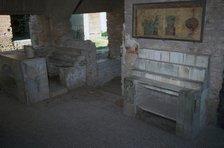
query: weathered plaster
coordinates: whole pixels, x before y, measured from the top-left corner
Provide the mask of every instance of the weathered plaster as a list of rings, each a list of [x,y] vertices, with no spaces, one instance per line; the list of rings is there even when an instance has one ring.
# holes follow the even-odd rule
[[[13,49],[12,39],[12,35],[11,20],[9,15],[0,15],[0,51],[3,51]]]

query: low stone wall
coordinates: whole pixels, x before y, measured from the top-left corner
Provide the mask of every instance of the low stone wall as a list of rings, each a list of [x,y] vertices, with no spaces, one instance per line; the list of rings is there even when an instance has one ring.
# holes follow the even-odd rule
[[[102,85],[116,77],[120,77],[121,75],[121,67],[120,60],[108,59],[101,59],[103,60],[98,60],[97,63],[97,85]]]

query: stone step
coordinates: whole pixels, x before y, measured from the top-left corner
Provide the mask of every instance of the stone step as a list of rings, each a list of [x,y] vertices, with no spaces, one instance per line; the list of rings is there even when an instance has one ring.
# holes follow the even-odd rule
[[[147,79],[160,82],[174,85],[184,88],[192,89],[197,90],[201,88],[203,84],[202,82],[198,81],[192,81],[184,79],[176,78],[172,76],[160,74],[146,71],[142,70],[134,69],[132,72],[132,76],[135,76],[139,78],[143,78],[147,80]]]
[[[63,59],[56,57],[49,57],[48,60],[49,63],[53,63],[61,65],[68,65],[73,66],[75,62],[76,61],[72,61],[64,59]]]
[[[75,64],[73,62],[61,61],[56,60],[58,59],[53,59],[49,58],[47,62],[48,65],[52,65],[58,67],[71,67]]]
[[[78,56],[81,56],[79,55],[74,55],[66,53],[63,53],[56,52],[52,53],[52,56],[50,57],[58,57],[65,58],[69,60],[77,59]]]
[[[170,63],[158,61],[148,59],[138,58],[136,61],[135,65],[136,69],[144,70],[147,71],[157,73],[174,76],[174,77],[178,77],[191,80],[199,81],[203,82],[205,78],[206,69],[197,67],[183,65]]]
[[[79,49],[69,48],[61,47],[57,47],[57,50],[53,52],[55,52],[58,53],[64,55],[62,54],[75,55],[81,55],[81,50]]]
[[[160,93],[160,91],[157,91],[149,89],[144,86],[140,85],[137,89],[138,93],[136,95],[137,99],[138,98],[135,103],[137,104],[135,105],[145,111],[150,112],[157,115],[174,121],[176,120],[177,102],[178,97],[174,95],[169,95],[166,93]],[[140,92],[142,93],[139,93]]]
[[[139,52],[139,58],[142,58],[154,60],[166,62],[179,64],[193,66],[205,68],[209,67],[208,66],[209,60],[209,56],[207,55],[200,55],[185,53],[176,52],[164,51],[152,49],[141,49]]]

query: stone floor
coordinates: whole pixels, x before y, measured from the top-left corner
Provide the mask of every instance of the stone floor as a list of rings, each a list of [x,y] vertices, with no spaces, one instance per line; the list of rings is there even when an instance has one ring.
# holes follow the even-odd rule
[[[34,105],[28,106],[20,103],[13,98],[2,92],[0,92],[0,148],[224,148],[224,130],[214,127],[208,127],[200,133],[200,134],[195,140],[187,141],[148,124],[140,120],[123,115],[122,111],[122,107],[119,85],[119,78],[105,85],[105,87],[94,89],[84,87],[75,90],[65,95],[48,100]]]

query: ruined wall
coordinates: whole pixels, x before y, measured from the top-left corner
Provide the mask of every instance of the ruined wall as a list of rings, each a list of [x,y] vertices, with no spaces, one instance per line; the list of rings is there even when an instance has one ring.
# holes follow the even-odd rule
[[[207,0],[204,27],[203,41],[201,43],[195,42],[173,41],[167,40],[145,39],[134,39],[140,44],[140,48],[147,48],[160,49],[172,51],[176,51],[194,53],[201,53],[210,55],[210,83],[209,98],[207,101],[207,106],[208,110],[207,114],[209,123],[215,123],[217,115],[217,107],[219,103],[219,92],[221,88],[222,82],[222,74],[224,67],[224,57],[223,59],[224,51],[224,36],[223,38],[224,30],[224,15],[220,15],[224,12],[224,0]],[[125,17],[126,33],[132,35],[132,5],[135,3],[142,3],[165,2],[170,2],[173,0],[125,0]]]
[[[0,51],[4,51],[8,50],[13,49],[12,38],[12,32],[11,23],[10,16],[8,15],[0,15]]]
[[[72,35],[71,24],[69,20],[72,13],[71,10],[74,10],[76,6],[78,1],[71,2],[71,0],[67,0],[62,2],[58,2],[54,3],[54,0],[49,0],[46,6],[50,6],[47,12],[48,16],[32,16],[30,24],[30,30],[33,46],[38,47],[55,46],[75,48],[86,50],[86,56],[88,57],[87,66],[87,78],[87,82],[92,85],[97,79],[96,51],[94,44],[88,41],[82,41],[74,40]],[[111,53],[111,57],[116,58],[120,58],[120,49],[122,34],[121,35],[123,20],[124,20],[123,9],[124,4],[123,1],[107,1],[99,0],[93,4],[89,3],[78,12],[89,12],[106,11],[110,13],[109,19],[108,19],[110,30],[109,38],[110,42],[109,45]],[[98,7],[97,2],[104,5],[107,4],[107,7]],[[120,69],[120,63],[117,68]],[[113,76],[112,71],[110,76]],[[58,6],[63,5],[62,8]],[[62,9],[63,11],[58,12]],[[55,7],[51,6],[55,5]]]
[[[36,48],[51,47],[63,47],[79,49],[83,51],[82,53],[87,57],[86,66],[87,64],[87,84],[91,86],[94,86],[97,78],[96,69],[96,49],[94,45],[94,44],[89,41],[82,41],[73,39],[72,28],[69,19],[64,19],[59,20],[56,18],[48,16],[40,15],[32,15],[30,21],[30,32],[33,46]]]
[[[32,43],[32,44],[34,47],[51,46],[50,28],[49,16],[39,15],[32,15],[31,14],[29,23],[30,31],[30,35]]]
[[[122,43],[122,32],[124,20],[124,5],[123,1],[118,2],[116,4],[117,7],[110,12],[107,13],[107,25],[108,31],[107,29],[109,42],[108,46],[110,50],[109,56],[112,58],[120,58],[120,47]]]

